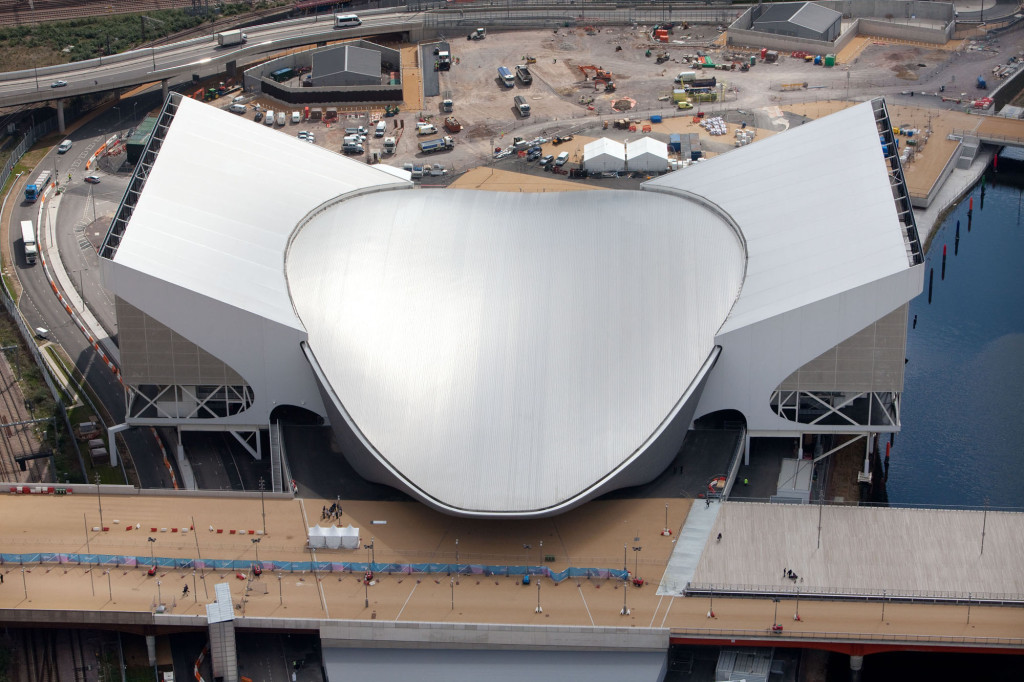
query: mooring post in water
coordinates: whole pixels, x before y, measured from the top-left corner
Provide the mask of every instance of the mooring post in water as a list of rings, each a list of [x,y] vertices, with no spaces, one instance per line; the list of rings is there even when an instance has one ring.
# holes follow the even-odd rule
[[[913,329],[916,329],[917,319],[917,315],[915,314],[913,319],[912,326]]]
[[[928,301],[929,305],[932,301],[933,283],[934,268],[930,268],[929,275],[929,282]]]
[[[947,245],[944,243],[943,250],[941,272],[941,279],[944,280],[945,273],[946,267],[947,249]]]
[[[967,228],[969,233],[971,231],[972,223],[972,213],[970,210],[968,213],[968,223]]]
[[[998,172],[998,153],[995,153],[993,157],[993,170],[994,172]]]
[[[960,237],[960,222],[958,219],[956,227],[955,239],[954,248],[954,256],[958,255],[958,249]]]

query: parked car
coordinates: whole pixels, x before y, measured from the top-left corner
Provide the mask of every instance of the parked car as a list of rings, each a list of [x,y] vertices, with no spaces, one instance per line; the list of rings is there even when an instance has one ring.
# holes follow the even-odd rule
[[[256,111],[254,118],[254,122],[259,122],[263,119],[264,113],[261,111]]]
[[[52,88],[64,87],[68,85],[67,81],[62,80],[59,80],[52,82],[50,86]]]
[[[544,156],[540,159],[539,164],[541,167],[546,166],[550,164],[554,161],[554,156],[549,154],[549,155]]]
[[[530,162],[534,161],[540,158],[542,152],[538,151],[529,151],[526,157],[526,161]]]
[[[99,184],[101,180],[98,175],[92,174],[94,175],[89,175],[84,178],[85,182],[91,184]]]

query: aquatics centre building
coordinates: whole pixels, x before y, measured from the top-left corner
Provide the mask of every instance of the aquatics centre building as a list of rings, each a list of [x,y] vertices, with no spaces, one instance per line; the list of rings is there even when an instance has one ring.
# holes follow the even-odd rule
[[[363,477],[398,488],[445,514],[486,518],[524,518],[556,515],[608,491],[650,481],[672,461],[694,419],[723,410],[742,415],[748,437],[833,433],[870,434],[898,431],[909,301],[923,289],[923,255],[884,101],[869,101],[623,191],[523,193],[416,188],[405,172],[386,165],[367,165],[174,94],[168,100],[101,249],[106,285],[115,294],[122,379],[126,387],[127,424],[231,430],[260,454],[260,432],[297,410],[329,422],[345,457]]]

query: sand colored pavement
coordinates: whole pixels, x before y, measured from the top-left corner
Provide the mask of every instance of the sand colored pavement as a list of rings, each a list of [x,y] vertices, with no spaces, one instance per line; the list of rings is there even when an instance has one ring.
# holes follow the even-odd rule
[[[658,596],[656,586],[672,549],[674,536],[661,536],[667,503],[669,526],[677,531],[693,501],[652,499],[593,502],[557,518],[517,522],[468,520],[443,516],[415,503],[343,502],[342,522],[360,527],[364,544],[372,533],[377,562],[454,561],[457,537],[460,563],[533,564],[551,554],[555,561],[544,563],[556,571],[569,565],[620,568],[624,560],[649,582],[641,588],[626,587],[619,580],[569,579],[557,584],[543,577],[527,587],[515,576],[379,573],[371,584],[364,584],[361,573],[265,572],[257,579],[249,572],[164,569],[150,577],[144,568],[92,567],[73,565],[3,565],[0,608],[152,612],[160,606],[167,613],[202,616],[218,582],[229,582],[237,616],[602,626],[669,627],[676,635],[757,637],[768,634],[776,606],[768,599],[716,599]],[[92,552],[148,555],[150,543],[158,556],[194,557],[196,537],[204,558],[254,558],[252,538],[257,537],[262,561],[309,559],[305,546],[306,518],[318,519],[324,500],[267,500],[267,536],[217,534],[215,528],[258,529],[262,519],[259,498],[234,499],[107,495],[101,498],[107,533],[89,531]],[[782,600],[777,609],[787,637],[820,635],[878,639],[912,636],[1002,638],[1003,645],[1024,647],[1024,622],[1019,608],[972,607],[968,624],[966,606],[886,604],[883,618],[881,604]],[[5,552],[84,551],[85,525],[99,522],[95,495],[58,496],[0,496],[0,540]],[[318,561],[366,561],[366,549],[316,552]],[[198,532],[184,535],[158,529],[186,522],[194,515]],[[139,530],[123,531],[129,521],[142,524]]]

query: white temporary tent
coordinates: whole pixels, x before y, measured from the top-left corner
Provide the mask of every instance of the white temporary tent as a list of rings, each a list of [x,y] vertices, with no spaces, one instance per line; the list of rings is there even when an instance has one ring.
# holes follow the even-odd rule
[[[624,144],[607,138],[601,138],[584,145],[584,167],[589,173],[608,172],[618,172],[626,169],[626,157]]]
[[[643,137],[626,143],[626,166],[629,171],[654,172],[660,173],[668,170],[668,152],[666,143],[657,140],[649,137]]]
[[[325,534],[327,530],[317,525],[308,529],[308,546],[313,549],[318,549],[326,547],[326,539]]]
[[[359,549],[359,528],[354,528],[350,523],[347,527],[338,529],[341,537],[341,546],[345,549]]]
[[[316,526],[308,528],[308,546],[313,549],[359,549],[359,528],[354,528],[350,523],[347,527],[341,528],[334,526],[326,527]]]

